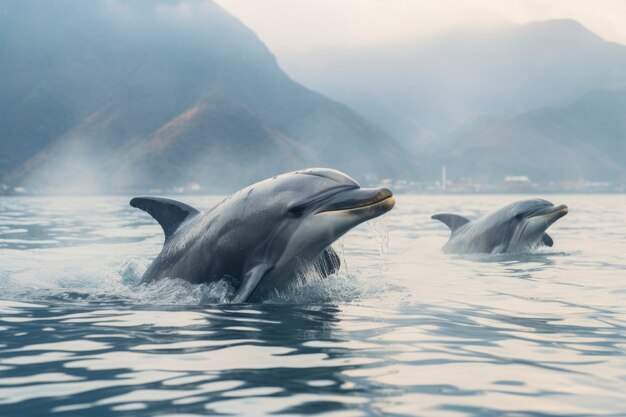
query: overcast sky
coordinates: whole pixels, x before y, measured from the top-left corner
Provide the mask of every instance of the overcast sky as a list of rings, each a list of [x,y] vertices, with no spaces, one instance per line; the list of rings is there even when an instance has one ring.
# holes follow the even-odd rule
[[[411,0],[216,0],[219,4],[250,27],[274,51],[334,47],[352,47],[378,45],[401,40],[426,38],[456,28],[470,28],[487,29],[508,24],[521,24],[529,21],[567,18],[577,20],[605,39],[626,44],[626,0]]]

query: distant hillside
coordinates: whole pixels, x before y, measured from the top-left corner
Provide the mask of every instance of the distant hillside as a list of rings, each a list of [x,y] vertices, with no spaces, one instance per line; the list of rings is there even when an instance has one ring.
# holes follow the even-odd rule
[[[213,2],[164,0],[148,1],[103,0],[78,2],[69,0],[4,0],[0,6],[0,182],[38,187],[54,186],[90,190],[107,190],[173,187],[196,181],[211,190],[227,190],[280,172],[308,166],[331,166],[364,180],[369,175],[381,177],[406,177],[414,174],[414,164],[390,136],[349,109],[292,81],[278,66],[272,54],[251,31]]]
[[[452,175],[470,176],[476,179],[501,179],[506,175],[527,175],[533,180],[565,180],[580,179],[626,183],[626,89],[616,90],[598,90],[588,93],[564,106],[541,108],[515,116],[498,116],[484,117],[448,135],[434,146],[431,160],[447,166]]]
[[[515,114],[539,107],[559,105],[596,88],[618,88],[626,86],[626,46],[605,41],[575,21],[557,20],[510,27],[488,32],[455,32],[424,41],[361,49],[315,51],[304,54],[282,54],[279,59],[287,72],[306,85],[345,102],[410,146],[430,146],[429,140],[442,132],[482,114]]]

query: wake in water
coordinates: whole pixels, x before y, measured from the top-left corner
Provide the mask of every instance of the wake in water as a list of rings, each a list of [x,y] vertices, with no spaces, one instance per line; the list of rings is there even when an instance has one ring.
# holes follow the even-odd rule
[[[147,285],[140,284],[142,276],[152,260],[141,255],[146,252],[144,243],[131,244],[82,246],[24,250],[6,250],[0,253],[0,283],[4,300],[109,305],[143,305],[166,306],[170,305],[189,306],[224,304],[229,302],[236,292],[237,284],[234,280],[226,278],[216,282],[204,284],[193,284],[180,279],[163,279]],[[392,302],[407,297],[407,287],[413,283],[394,280],[389,275],[389,233],[388,220],[383,217],[371,221],[354,233],[360,237],[361,245],[349,245],[351,254],[346,257],[346,238],[339,239],[333,246],[341,260],[341,269],[336,273],[321,279],[320,273],[312,269],[303,272],[298,279],[288,290],[273,294],[263,301],[267,304],[292,304],[311,305],[337,302],[346,303],[370,302],[374,300],[376,304]],[[568,255],[563,252],[555,252],[546,247],[531,253],[516,253],[492,255],[445,255],[454,264],[456,260],[483,263],[497,263],[501,264],[532,263],[551,264],[553,257]]]
[[[205,284],[192,284],[182,279],[168,278],[148,284],[140,284],[141,278],[152,260],[137,255],[119,264],[119,260],[126,252],[120,244],[119,253],[112,253],[111,245],[107,247],[108,256],[102,256],[99,247],[76,248],[59,248],[40,250],[11,250],[3,252],[0,257],[3,267],[0,271],[0,284],[4,299],[11,300],[56,303],[94,303],[104,305],[207,305],[228,303],[236,292],[236,282],[228,278]],[[273,294],[263,302],[273,304],[320,304],[332,302],[355,302],[362,299],[377,298],[392,288],[381,279],[383,272],[388,269],[388,234],[386,222],[376,221],[374,226],[369,228],[369,238],[378,243],[378,253],[372,257],[372,265],[379,270],[378,279],[366,279],[367,274],[360,267],[349,267],[344,251],[344,240],[339,240],[335,246],[342,266],[338,273],[322,278],[320,272],[312,268],[301,273],[299,279],[286,291]]]
[[[507,253],[487,254],[449,254],[448,256],[453,259],[465,260],[477,262],[492,263],[525,263],[536,262],[548,264],[554,263],[550,258],[557,257],[569,256],[570,253],[561,251],[561,252],[554,251],[552,248],[540,247],[528,252]]]

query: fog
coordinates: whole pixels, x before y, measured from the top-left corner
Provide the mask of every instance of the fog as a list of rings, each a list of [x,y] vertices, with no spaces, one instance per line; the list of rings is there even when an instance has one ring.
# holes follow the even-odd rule
[[[623,115],[626,92],[626,46],[616,42],[626,24],[613,26],[623,6],[612,1],[595,4],[594,14],[583,2],[495,2],[449,3],[356,1],[328,2],[257,2],[193,0],[124,1],[100,0],[87,3],[59,0],[46,2],[8,0],[0,3],[0,192],[23,189],[40,192],[228,192],[279,173],[318,165],[340,169],[365,184],[385,182],[409,191],[436,190],[442,166],[446,165],[452,182],[501,188],[504,177],[531,177],[533,186],[561,187],[566,183],[607,183],[606,190],[620,190],[626,180]]]
[[[487,0],[461,1],[395,0],[391,1],[373,0],[265,0],[261,2],[252,0],[218,0],[218,3],[257,33],[280,58],[284,51],[300,51],[324,48],[355,48],[377,46],[405,41],[422,40],[454,30],[489,30],[503,26],[555,19],[572,19],[580,22],[607,40],[626,44],[626,4],[619,0],[600,0],[591,2],[584,0]]]
[[[3,39],[2,56],[11,58],[2,61],[0,145],[0,183],[35,190],[97,191],[140,190],[167,191],[193,189],[215,192],[230,191],[281,172],[322,165],[344,170],[361,179],[414,176],[413,163],[389,135],[349,109],[295,83],[280,68],[265,44],[249,29],[213,2],[164,0],[132,2],[105,0],[79,4],[66,0],[50,2],[10,1],[0,5],[0,35]]]

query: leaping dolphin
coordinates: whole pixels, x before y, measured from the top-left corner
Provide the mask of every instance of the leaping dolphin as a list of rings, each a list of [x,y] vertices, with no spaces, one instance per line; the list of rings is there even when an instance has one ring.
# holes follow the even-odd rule
[[[443,251],[447,253],[488,253],[523,252],[530,251],[542,245],[553,246],[553,240],[545,231],[555,222],[569,212],[566,205],[555,206],[551,203],[542,199],[530,199],[512,203],[494,212],[473,221],[455,214],[435,214],[431,218],[445,223],[451,230],[450,240],[443,246]]]
[[[148,283],[166,277],[183,279],[193,283],[207,283],[230,277],[237,283],[237,290],[231,302],[237,303],[260,300],[276,291],[283,290],[296,280],[301,268],[314,265],[324,277],[334,272],[339,268],[339,258],[329,245],[357,225],[387,212],[393,208],[396,201],[388,188],[365,189],[349,176],[332,169],[314,168],[284,174],[256,183],[228,197],[205,213],[183,203],[168,199],[152,197],[132,198],[130,205],[148,212],[162,226],[165,236],[164,247],[142,277],[142,283]]]

